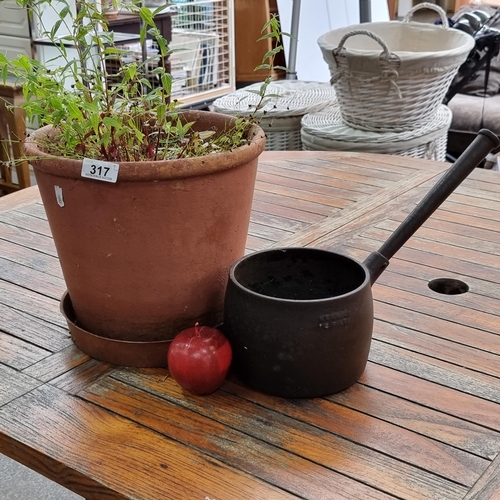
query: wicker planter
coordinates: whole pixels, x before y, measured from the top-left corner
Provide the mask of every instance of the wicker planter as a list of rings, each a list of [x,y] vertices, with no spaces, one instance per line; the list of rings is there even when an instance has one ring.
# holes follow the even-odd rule
[[[258,157],[264,148],[265,140],[262,130],[256,127],[251,144],[226,153],[190,159],[120,164],[118,180],[115,184],[81,177],[82,161],[49,157],[39,150],[33,141],[47,130],[38,130],[26,144],[27,155],[43,157],[32,163],[55,243],[70,298],[63,304],[72,332],[75,325],[80,329],[77,344],[90,355],[109,362],[141,366],[157,366],[166,364],[166,349],[158,352],[158,342],[168,342],[180,330],[197,322],[213,326],[221,322],[225,287],[230,265],[244,253],[249,221]],[[232,121],[225,115],[194,111],[186,113],[186,120],[196,122],[195,128],[202,130],[226,127]],[[117,359],[112,342],[130,342],[124,355]],[[134,353],[139,347],[146,353],[135,363]],[[81,331],[89,334],[84,343],[81,339]]]

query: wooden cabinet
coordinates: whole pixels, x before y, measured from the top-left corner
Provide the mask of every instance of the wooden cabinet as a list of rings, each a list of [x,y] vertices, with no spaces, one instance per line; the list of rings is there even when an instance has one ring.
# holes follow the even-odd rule
[[[0,82],[0,193],[9,193],[30,185],[29,167],[27,161],[19,161],[22,156],[22,142],[26,134],[25,113],[18,107],[23,101],[23,96],[21,86],[11,81]],[[13,59],[22,54],[31,57],[32,53],[28,15],[25,9],[18,6],[14,0],[5,0],[0,2],[0,52],[8,58]]]
[[[22,142],[25,138],[26,133],[25,118],[25,112],[18,106],[24,101],[21,86],[13,82],[8,81],[4,84],[0,82],[0,192],[9,193],[30,186],[30,182],[29,167],[27,161],[21,161],[22,155]],[[10,109],[12,105],[14,109]]]
[[[241,0],[234,0],[235,16],[235,46],[236,68],[236,80],[239,85],[263,80],[268,76],[269,72],[265,70],[254,71],[255,67],[261,64],[263,55],[268,51],[272,49],[272,39],[256,42],[262,35],[261,31],[264,24],[269,20],[271,15],[277,14],[277,6],[275,0],[259,0],[255,1]],[[280,53],[276,64],[285,66],[285,58],[283,53]],[[275,78],[285,78],[285,72],[279,71],[275,73]]]

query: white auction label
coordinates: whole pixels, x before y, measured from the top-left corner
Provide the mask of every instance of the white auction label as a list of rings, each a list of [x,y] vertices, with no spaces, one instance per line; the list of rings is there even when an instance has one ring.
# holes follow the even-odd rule
[[[81,176],[92,179],[115,183],[117,180],[119,168],[119,164],[105,161],[84,158],[81,172]]]

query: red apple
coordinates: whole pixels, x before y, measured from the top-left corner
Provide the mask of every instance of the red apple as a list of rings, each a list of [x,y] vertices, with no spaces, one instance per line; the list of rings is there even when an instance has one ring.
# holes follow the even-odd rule
[[[199,326],[197,322],[194,327],[183,330],[173,339],[169,347],[167,358],[168,367],[173,378],[181,387],[194,394],[202,395],[214,392],[224,381],[232,359],[232,350],[228,340],[219,330],[205,326]]]

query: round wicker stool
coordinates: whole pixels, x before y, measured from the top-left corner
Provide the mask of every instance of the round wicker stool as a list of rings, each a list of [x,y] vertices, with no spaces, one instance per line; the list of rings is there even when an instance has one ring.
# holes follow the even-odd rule
[[[258,113],[260,120],[260,125],[266,133],[267,140],[265,149],[277,151],[282,150],[302,150],[300,129],[302,117],[308,113],[318,111],[335,102],[335,90],[329,83],[309,82],[294,80],[278,80],[269,85],[266,93],[274,96],[267,98],[265,105]],[[212,107],[212,111],[234,115],[251,115],[255,110],[255,106],[260,102],[260,96],[254,93],[260,89],[262,83],[257,83],[241,89],[215,100]]]
[[[380,132],[366,131],[352,128],[343,121],[339,105],[334,105],[320,112],[308,114],[303,117],[301,131],[303,150],[332,150],[382,153],[445,161],[447,145],[447,136],[452,116],[451,110],[446,105],[440,105],[437,111],[424,126],[418,127],[411,131],[397,132]]]

